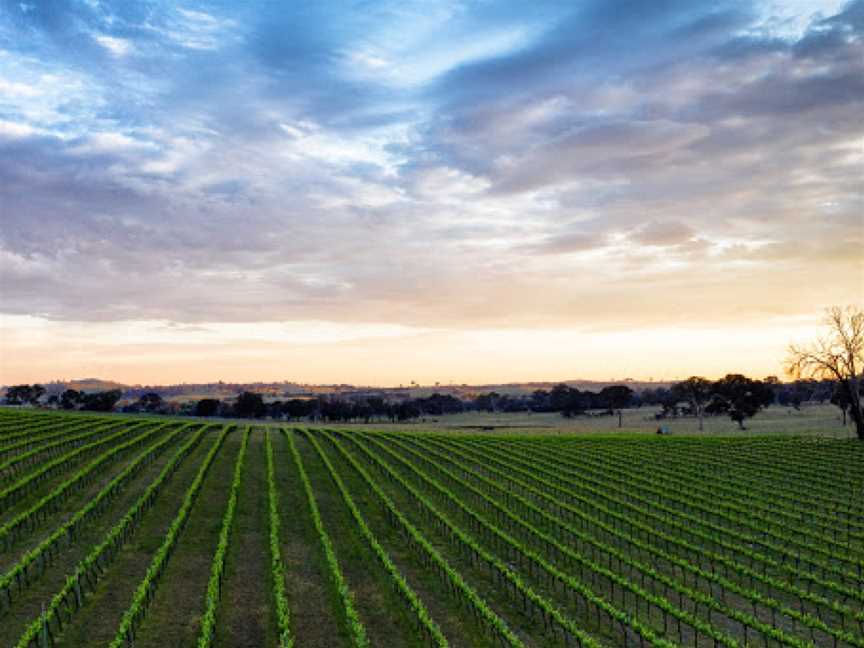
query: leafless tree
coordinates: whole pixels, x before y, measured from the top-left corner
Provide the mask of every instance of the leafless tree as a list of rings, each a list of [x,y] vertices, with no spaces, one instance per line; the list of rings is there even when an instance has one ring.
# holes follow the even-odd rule
[[[829,379],[834,381],[838,390],[842,391],[849,406],[851,417],[855,425],[858,438],[864,441],[864,415],[861,396],[862,374],[864,370],[864,310],[856,306],[849,306],[845,308],[835,307],[828,309],[825,321],[828,332],[807,346],[789,345],[786,371],[795,378]]]

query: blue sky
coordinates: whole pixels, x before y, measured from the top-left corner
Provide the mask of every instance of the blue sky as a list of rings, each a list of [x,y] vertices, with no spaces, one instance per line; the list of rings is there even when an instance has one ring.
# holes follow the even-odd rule
[[[669,365],[670,341],[682,330],[702,349],[734,327],[754,331],[747,355],[755,372],[778,364],[776,347],[752,361],[755,340],[812,323],[824,305],[861,301],[864,280],[861,258],[864,143],[864,2],[694,2],[685,0],[550,2],[39,2],[0,3],[0,308],[3,318],[3,376],[9,380],[100,372],[127,379],[213,378],[220,372],[277,375],[282,361],[311,367],[306,378],[390,383],[411,371],[423,379],[519,377],[616,371],[644,376],[680,371],[692,348]],[[586,363],[577,354],[560,364],[559,336],[572,334],[575,345],[630,331],[653,359],[608,365],[617,341]],[[380,379],[360,365],[389,345],[403,349],[404,366]],[[335,376],[351,343],[371,350]],[[425,356],[429,349],[455,365],[449,377]],[[486,354],[471,365],[464,352],[482,337]],[[211,375],[192,361],[203,348],[214,360]],[[134,344],[164,350],[164,356],[131,353]],[[174,367],[165,359],[189,352],[188,363]],[[533,353],[508,356],[520,344]],[[104,360],[87,358],[96,345]]]

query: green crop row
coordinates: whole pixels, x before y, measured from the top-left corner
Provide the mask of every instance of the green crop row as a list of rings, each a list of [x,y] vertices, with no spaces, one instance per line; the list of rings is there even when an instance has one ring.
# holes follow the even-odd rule
[[[132,600],[122,617],[114,638],[108,648],[118,648],[122,646],[134,646],[135,634],[148,609],[152,599],[152,595],[159,583],[178,540],[184,529],[208,471],[231,428],[225,426],[205,457],[186,493],[179,509],[168,528],[162,543],[154,555],[143,578],[133,594]]]
[[[18,438],[12,443],[8,443],[0,448],[0,455],[4,455],[21,452],[34,447],[49,443],[59,437],[68,437],[72,433],[82,428],[94,427],[94,422],[78,422],[78,425],[63,425],[58,428],[56,425],[46,427],[45,431],[39,430],[32,432],[25,432],[20,434],[22,438]],[[3,441],[8,441],[4,437]]]
[[[792,525],[788,522],[773,521],[754,507],[737,506],[730,502],[719,503],[716,491],[699,485],[700,479],[692,470],[676,471],[665,469],[660,465],[653,465],[650,474],[633,471],[631,462],[624,460],[619,461],[593,456],[585,463],[598,464],[596,468],[598,479],[618,484],[633,483],[640,496],[666,511],[686,513],[708,526],[726,529],[729,534],[745,544],[758,544],[786,560],[800,560],[849,579],[857,586],[864,583],[861,576],[864,561],[848,556],[846,546],[834,544],[834,550],[828,549],[834,542],[831,538],[809,532],[799,524]],[[531,456],[542,456],[549,464],[561,467],[569,473],[574,467],[567,454],[531,448]],[[857,574],[834,567],[828,560],[842,562],[855,567]],[[689,475],[688,479],[681,478],[681,474]],[[682,496],[682,492],[688,493],[686,498]]]
[[[776,560],[759,552],[744,544],[733,542],[727,539],[728,535],[722,527],[710,528],[704,531],[702,520],[689,515],[665,511],[660,513],[654,512],[650,503],[642,501],[641,496],[636,493],[622,491],[623,486],[613,483],[599,482],[589,473],[582,472],[579,481],[561,475],[569,469],[547,468],[545,462],[524,453],[519,455],[484,444],[480,444],[489,460],[495,461],[509,470],[515,467],[533,479],[542,481],[543,486],[550,489],[565,499],[575,500],[586,507],[596,507],[599,502],[609,502],[601,509],[604,515],[612,516],[618,524],[632,525],[640,520],[650,521],[655,533],[662,533],[676,542],[690,537],[697,538],[699,550],[719,555],[740,556],[748,559],[751,568],[760,567],[763,575],[767,576],[769,569],[788,574],[790,581],[804,580],[843,597],[864,600],[864,593],[858,590]],[[725,554],[720,554],[709,547],[719,547]],[[588,493],[592,498],[580,496],[581,491]],[[469,442],[463,445],[476,445]]]
[[[694,447],[686,453],[667,452],[662,455],[632,448],[610,448],[611,452],[605,454],[622,457],[627,462],[637,456],[654,466],[658,461],[674,471],[692,476],[712,475],[712,483],[732,501],[744,500],[753,501],[763,512],[798,520],[798,524],[815,522],[821,531],[835,534],[844,527],[850,531],[849,537],[864,539],[864,517],[857,510],[840,510],[844,503],[837,496],[844,491],[835,483],[825,492],[821,492],[817,484],[809,483],[806,490],[784,487],[783,480],[785,473],[775,469],[775,456],[771,456],[771,464],[733,451],[720,454]],[[562,443],[562,448],[572,456],[578,449]],[[839,460],[849,463],[849,452],[831,462],[840,465]],[[808,463],[814,460],[811,452],[808,457],[795,460],[799,463]],[[783,448],[781,452],[784,458],[789,449]],[[784,470],[795,470],[794,463]],[[826,472],[830,470],[830,465],[825,465]]]
[[[278,648],[292,648],[294,644],[291,632],[290,613],[285,586],[285,570],[281,555],[280,536],[280,518],[278,498],[278,492],[276,488],[273,452],[269,434],[269,430],[265,430],[265,447],[267,468],[268,498],[268,520],[270,564],[270,569],[273,591],[273,596],[276,607],[276,620],[278,632]]]
[[[654,566],[660,558],[685,573],[717,585],[756,604],[760,604],[771,611],[772,619],[779,612],[811,629],[821,631],[830,636],[856,646],[864,646],[863,642],[851,633],[832,628],[819,619],[788,607],[753,590],[743,588],[728,580],[693,565],[639,540],[619,532],[598,520],[591,520],[592,525],[599,527],[610,537],[618,536],[628,543],[627,550],[622,551],[593,537],[539,508],[507,487],[498,484],[477,474],[476,469],[468,467],[452,458],[446,458],[484,485],[501,493],[508,501],[516,502],[532,516],[550,523],[605,556],[611,567],[613,557],[619,566],[624,565],[645,577],[695,604],[697,610],[701,605],[711,621],[711,610],[739,623],[746,629],[751,628],[784,645],[797,646],[808,645],[778,628],[775,621],[765,624],[752,614],[728,606],[711,596],[689,587],[683,582],[659,572]],[[532,531],[549,546],[555,548],[565,559],[574,560],[567,547],[563,547],[551,536]],[[567,507],[539,490],[531,488],[531,495],[557,507]],[[424,441],[413,440],[423,448],[423,459],[440,454]],[[642,563],[633,558],[633,548],[650,555],[651,564]],[[720,633],[709,631],[709,636],[726,644],[731,642]],[[475,490],[471,485],[451,475],[463,485],[465,490]],[[583,522],[589,518],[581,514]]]
[[[330,538],[324,526],[316,500],[314,491],[291,433],[282,430],[286,438],[302,483],[315,528],[324,551],[329,573],[342,605],[352,644],[356,648],[366,648],[369,644],[364,625],[360,619],[354,604],[353,596],[346,582]]]
[[[416,593],[409,585],[386,551],[370,529],[329,459],[314,436],[306,434],[327,469],[348,509],[370,547],[396,586],[397,590],[415,617],[425,635],[427,641],[436,646],[443,648],[449,645],[437,624],[431,617],[425,605]]]
[[[160,451],[175,438],[179,431],[175,431],[141,454],[108,483],[90,500],[37,545],[25,553],[0,580],[0,596],[2,596],[2,605],[11,606],[13,591],[20,592],[30,585],[30,568],[36,566],[41,574],[64,538],[70,543],[74,542],[79,527],[96,514],[122,489],[124,485]],[[139,437],[133,442],[141,442]]]
[[[8,506],[24,497],[38,487],[39,483],[61,472],[78,460],[87,456],[97,451],[103,446],[130,435],[144,423],[127,427],[107,436],[102,437],[68,452],[42,465],[35,470],[24,475],[12,484],[0,491],[0,512],[5,511]]]
[[[519,597],[524,607],[540,615],[545,626],[559,629],[566,641],[573,641],[584,646],[594,646],[598,643],[570,619],[566,617],[543,596],[536,592],[521,575],[489,551],[452,521],[449,517],[397,472],[366,447],[366,440],[388,454],[388,449],[372,437],[361,440],[357,434],[349,438],[368,457],[416,501],[427,515],[448,533],[449,538],[487,566],[515,597]],[[556,570],[554,577],[557,583],[575,590],[607,615],[610,621],[618,622],[625,631],[628,626],[645,639],[660,646],[672,646],[642,624],[609,605],[575,580]],[[538,565],[542,559],[530,550],[490,525],[484,525],[485,529],[503,541],[514,554],[523,557]]]
[[[38,447],[12,457],[0,464],[0,479],[5,480],[15,475],[32,463],[43,462],[47,458],[54,456],[65,448],[70,447],[78,447],[91,438],[99,435],[107,429],[119,425],[115,422],[94,426],[85,426],[85,431],[66,436],[60,439]]]
[[[451,594],[459,597],[468,605],[475,615],[504,645],[516,648],[523,648],[524,644],[476,591],[415,526],[409,521],[377,483],[349,452],[345,450],[337,439],[325,432],[326,437],[361,477],[383,506],[391,523],[396,524],[407,536],[414,550],[418,551],[446,583]],[[589,638],[585,646],[594,648],[595,644]]]
[[[240,450],[236,460],[228,501],[224,515],[219,537],[211,568],[211,572],[205,596],[205,606],[198,643],[198,648],[208,648],[212,645],[215,634],[217,608],[221,597],[222,583],[231,531],[236,510],[241,478],[251,428],[247,426],[244,432]]]
[[[91,417],[70,419],[62,416],[47,416],[47,420],[35,421],[28,421],[25,425],[18,424],[11,428],[15,430],[14,432],[7,432],[0,430],[0,440],[8,446],[0,449],[0,451],[5,452],[10,444],[20,439],[58,430],[62,433],[72,427],[78,428],[87,425],[92,425],[99,422],[104,422],[104,418]]]
[[[726,557],[695,546],[678,536],[673,536],[644,524],[630,517],[626,518],[604,507],[600,501],[583,498],[576,493],[567,494],[556,486],[537,477],[533,477],[545,490],[536,487],[512,474],[502,472],[482,463],[484,456],[471,458],[475,463],[474,470],[482,470],[505,480],[507,487],[497,486],[510,493],[514,487],[521,488],[536,499],[544,501],[550,509],[575,517],[583,530],[587,526],[601,531],[608,537],[625,545],[626,553],[646,553],[652,562],[660,558],[670,565],[674,573],[676,568],[721,587],[719,594],[724,603],[726,590],[750,600],[751,604],[759,604],[769,610],[773,618],[779,612],[809,627],[839,636],[843,633],[830,628],[819,618],[788,607],[752,588],[739,585],[717,573],[717,567],[722,566],[763,586],[798,598],[801,610],[805,600],[823,610],[828,610],[844,619],[848,616],[854,617],[860,625],[864,618],[864,612],[856,611],[845,605],[823,597],[780,579],[757,572]],[[710,571],[693,564],[673,554],[668,550],[672,546],[710,563]],[[611,524],[569,505],[564,499],[577,499],[611,520]],[[623,526],[629,526],[641,533],[641,537],[625,532]],[[666,542],[666,551],[656,545],[657,539]],[[554,515],[549,517],[560,525],[566,524]],[[528,479],[532,476],[525,471],[518,471]]]
[[[80,488],[87,484],[90,480],[99,476],[97,469],[106,465],[119,457],[122,453],[143,443],[172,423],[164,423],[152,429],[146,430],[136,437],[104,452],[87,465],[76,471],[74,475],[58,485],[25,510],[18,514],[0,527],[0,542],[5,550],[10,545],[16,541],[18,532],[25,527],[29,531],[35,527],[39,519],[43,518],[51,513],[64,501],[64,497],[74,488]]]
[[[71,574],[67,576],[64,586],[52,598],[49,604],[37,618],[32,621],[16,644],[16,648],[50,648],[63,631],[64,626],[83,604],[87,595],[93,592],[108,567],[122,546],[128,541],[171,477],[200,441],[207,427],[202,427],[178,449],[167,464],[123,516],[74,568]]]

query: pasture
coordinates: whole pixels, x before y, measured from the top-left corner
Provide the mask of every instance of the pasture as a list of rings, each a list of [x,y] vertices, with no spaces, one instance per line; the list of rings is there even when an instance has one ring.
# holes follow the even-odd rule
[[[740,431],[737,424],[724,415],[704,417],[704,430],[699,432],[697,419],[693,417],[682,417],[657,420],[654,415],[661,410],[655,407],[629,408],[622,411],[622,429],[617,428],[617,416],[601,413],[564,418],[559,412],[488,412],[472,411],[435,417],[431,416],[405,423],[364,425],[360,427],[385,430],[426,431],[454,434],[469,434],[488,433],[521,435],[623,433],[647,434],[654,433],[659,425],[665,425],[669,433],[674,435],[745,436],[777,435],[782,436],[822,436],[839,439],[856,437],[850,420],[843,426],[840,410],[832,405],[812,403],[797,409],[774,405],[759,412],[755,417],[746,420],[746,430]]]
[[[560,646],[864,646],[864,443],[822,435],[806,424],[781,435],[752,434],[699,436],[632,434],[650,427],[626,426],[627,434],[479,434],[461,426],[459,434],[413,425],[410,431],[337,428],[0,410],[0,646],[141,647]]]

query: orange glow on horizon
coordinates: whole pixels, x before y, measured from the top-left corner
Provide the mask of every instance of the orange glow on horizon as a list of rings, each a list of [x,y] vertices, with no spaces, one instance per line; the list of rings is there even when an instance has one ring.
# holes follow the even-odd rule
[[[185,382],[225,382],[286,381],[313,384],[343,383],[374,386],[453,384],[486,384],[583,379],[607,381],[624,379],[669,381],[700,374],[712,379],[734,371],[760,378],[770,374],[782,377],[782,364],[788,342],[811,339],[818,331],[817,322],[793,321],[759,327],[659,327],[628,331],[589,332],[563,329],[505,330],[454,330],[366,325],[357,326],[328,323],[205,324],[183,328],[161,322],[55,323],[40,318],[4,318],[0,383],[10,384],[93,377],[130,384],[169,384]]]

